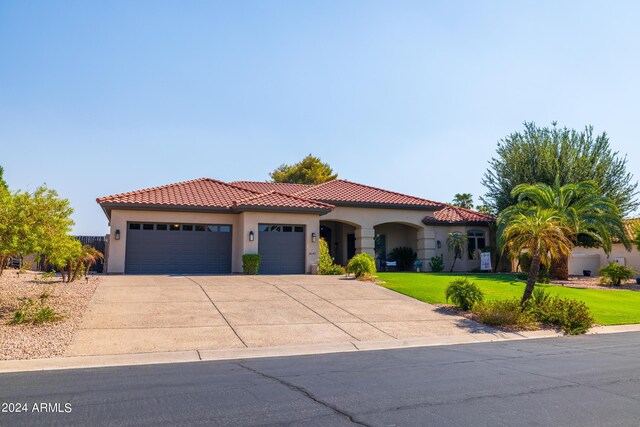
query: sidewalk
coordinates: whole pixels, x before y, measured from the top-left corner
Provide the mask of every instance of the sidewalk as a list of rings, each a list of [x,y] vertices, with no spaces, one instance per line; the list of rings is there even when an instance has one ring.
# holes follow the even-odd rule
[[[0,361],[0,373],[68,369],[173,363],[256,358],[291,356],[406,348],[461,344],[522,340],[559,337],[564,335],[554,331],[541,330],[512,333],[503,332],[444,337],[424,337],[399,340],[345,342],[334,344],[321,344],[229,349],[209,350],[197,350],[173,352],[160,352],[129,354],[67,357],[43,359]],[[601,334],[631,332],[640,332],[640,323],[631,325],[603,326],[593,328],[588,334]]]

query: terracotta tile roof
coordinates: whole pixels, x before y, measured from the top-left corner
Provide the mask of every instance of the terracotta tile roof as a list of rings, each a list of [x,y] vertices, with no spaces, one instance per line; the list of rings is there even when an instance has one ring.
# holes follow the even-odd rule
[[[96,199],[99,204],[139,204],[185,206],[212,207],[226,208],[232,206],[236,200],[250,197],[259,193],[234,186],[207,177],[188,181],[124,193],[117,194]]]
[[[119,205],[128,205],[167,206],[201,208],[215,208],[224,210],[239,211],[252,208],[271,209],[298,210],[318,212],[328,212],[333,209],[332,205],[324,203],[274,191],[263,193],[208,178],[201,178],[194,180],[113,195],[96,199],[98,203],[107,209]]]
[[[635,239],[637,232],[640,231],[640,218],[634,218],[632,219],[626,219],[624,222],[626,231],[630,239]]]
[[[261,193],[264,193],[274,191],[285,194],[294,194],[309,188],[313,187],[313,185],[286,183],[256,182],[258,181],[235,181],[230,184],[243,188]]]
[[[442,204],[428,200],[382,189],[352,182],[345,180],[338,179],[314,186],[298,192],[295,195],[306,198],[336,204],[372,205],[425,208],[426,210],[443,206]]]
[[[272,207],[287,208],[297,208],[322,210],[327,212],[333,209],[332,205],[327,204],[277,192],[273,191],[262,194],[257,194],[234,202],[234,207],[240,208],[263,207],[268,208]]]
[[[494,222],[496,219],[492,215],[467,209],[449,205],[446,205],[443,209],[436,211],[433,216],[428,216],[423,219],[424,224],[433,223],[481,223]]]

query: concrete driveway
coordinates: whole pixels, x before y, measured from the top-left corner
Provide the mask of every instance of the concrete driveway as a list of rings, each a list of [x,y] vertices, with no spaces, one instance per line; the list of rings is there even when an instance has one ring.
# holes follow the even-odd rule
[[[494,332],[462,317],[440,313],[435,307],[375,285],[335,276],[286,275],[282,276],[106,276],[98,286],[81,324],[67,352],[68,356],[117,354],[165,351],[202,350],[366,341],[398,340],[416,337],[434,337]]]

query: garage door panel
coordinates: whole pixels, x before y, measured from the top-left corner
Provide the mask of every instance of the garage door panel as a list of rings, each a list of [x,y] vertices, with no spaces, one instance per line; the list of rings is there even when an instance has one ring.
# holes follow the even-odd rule
[[[232,232],[149,230],[139,230],[129,229],[127,234],[125,272],[129,274],[210,274],[231,273]]]
[[[259,252],[261,256],[261,264],[259,272],[262,274],[305,274],[305,235],[304,228],[300,226],[295,227],[295,229],[301,229],[301,232],[283,232],[282,229],[286,226],[268,226],[264,225],[260,227],[259,236]]]

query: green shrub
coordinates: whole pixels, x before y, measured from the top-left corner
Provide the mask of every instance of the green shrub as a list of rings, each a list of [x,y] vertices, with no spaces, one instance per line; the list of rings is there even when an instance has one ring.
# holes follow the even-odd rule
[[[429,266],[432,272],[438,273],[443,271],[444,270],[444,266],[443,255],[439,255],[441,256],[435,256],[430,259]]]
[[[254,275],[258,274],[259,269],[261,261],[261,254],[244,254],[242,257],[243,262],[242,266],[244,274]]]
[[[600,269],[600,274],[604,280],[604,282],[613,285],[621,285],[623,280],[628,280],[634,278],[635,271],[628,267],[611,261],[608,265]]]
[[[45,305],[47,300],[50,296],[50,292],[46,290],[38,297],[39,303],[38,305],[32,298],[23,297],[18,299],[19,303],[18,309],[13,313],[12,324],[23,324],[27,323],[38,324],[57,321],[62,319],[62,317],[56,313],[52,307]]]
[[[40,324],[49,322],[53,322],[61,319],[61,317],[56,313],[52,307],[48,306],[43,306],[36,310],[33,316],[32,322],[35,324]]]
[[[455,305],[463,310],[468,311],[477,303],[483,301],[484,297],[483,293],[477,285],[466,278],[461,278],[455,280],[450,283],[446,290],[445,296],[447,301],[451,300]]]
[[[557,297],[547,299],[543,302],[539,304],[534,304],[530,311],[535,318],[540,322],[556,326],[560,328],[565,332],[571,335],[584,334],[593,324],[593,319],[588,308],[584,302],[572,299],[564,299]]]
[[[483,302],[474,305],[473,312],[481,323],[491,326],[507,327],[514,328],[530,328],[535,320],[527,311],[523,311],[518,299],[510,299],[506,300],[499,300]]]
[[[333,257],[330,256],[329,248],[327,243],[324,239],[320,238],[319,241],[319,247],[318,274],[323,275],[338,275],[345,274],[346,270],[342,266],[335,264]]]
[[[374,258],[370,255],[365,253],[361,253],[354,256],[349,262],[347,266],[346,271],[350,274],[354,274],[357,279],[364,274],[369,274],[373,275],[377,272]]]
[[[416,252],[412,248],[404,246],[394,248],[387,256],[388,261],[396,261],[397,263],[398,270],[403,271],[407,271],[412,269],[414,263],[417,257]]]

